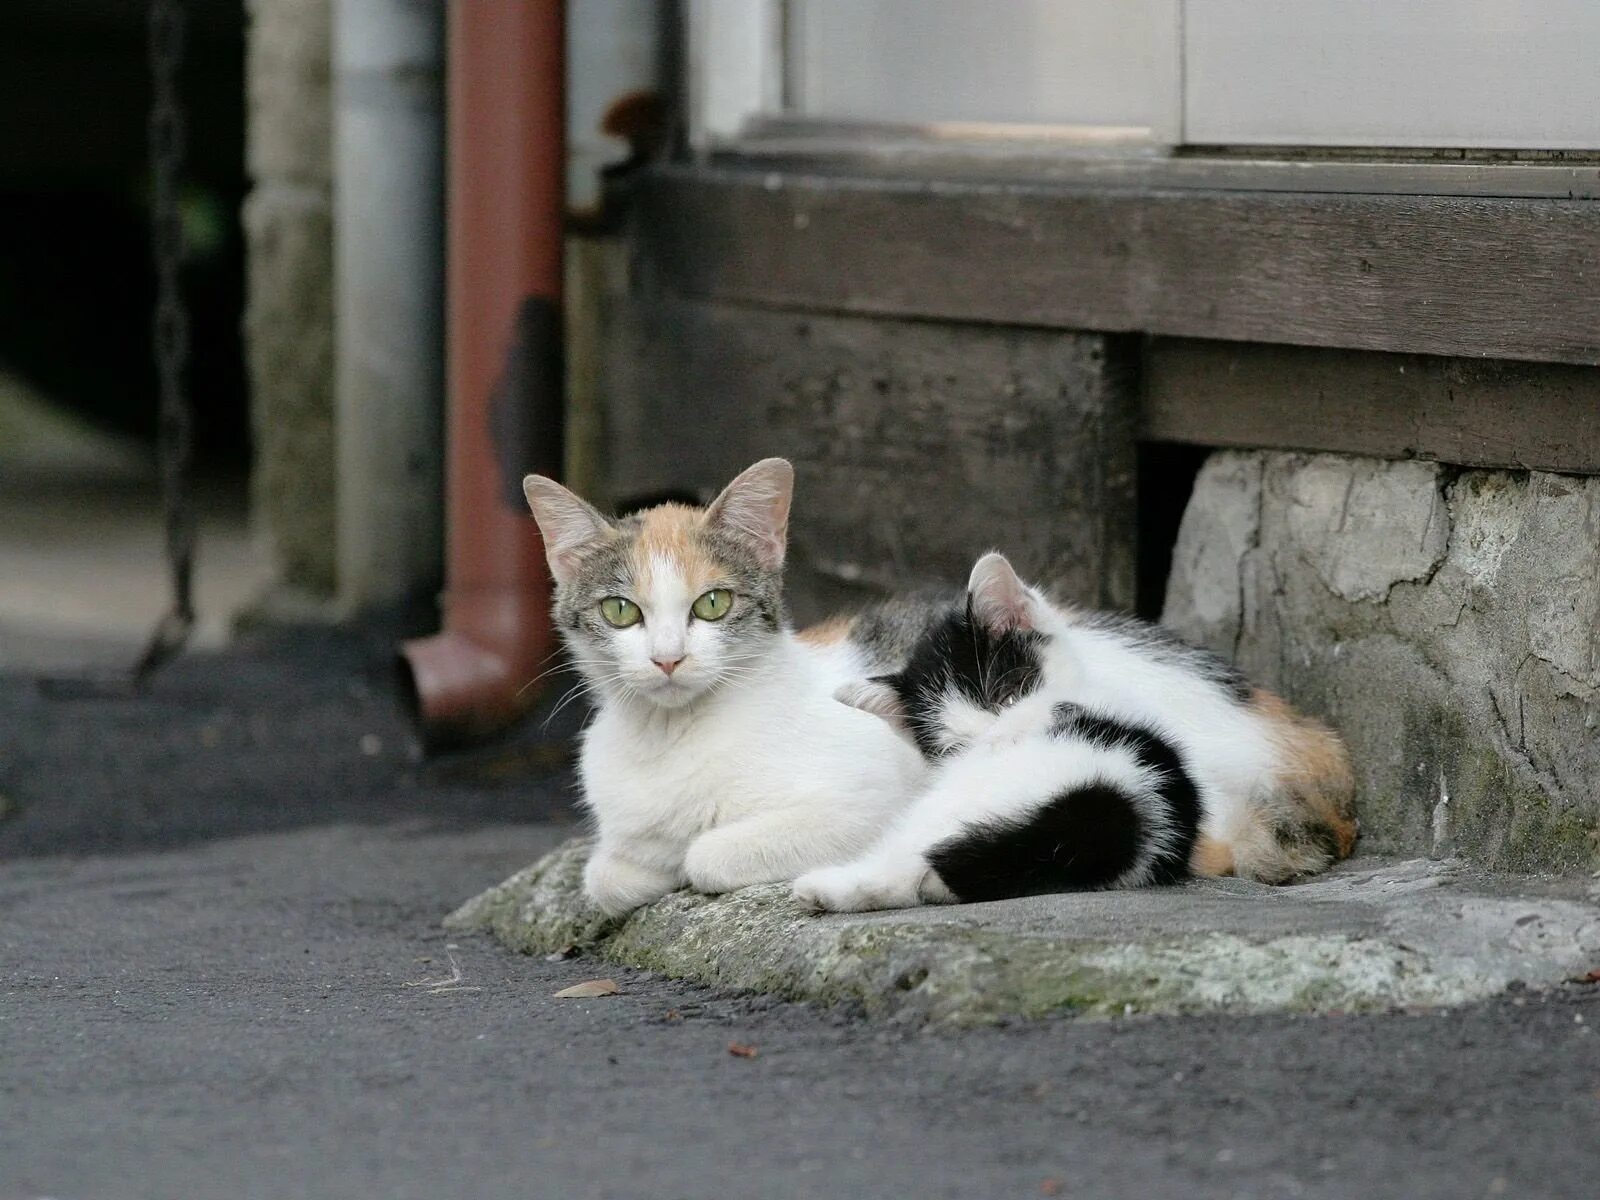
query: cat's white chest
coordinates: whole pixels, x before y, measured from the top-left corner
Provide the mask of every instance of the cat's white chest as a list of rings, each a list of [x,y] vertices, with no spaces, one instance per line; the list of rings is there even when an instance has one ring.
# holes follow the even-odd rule
[[[586,734],[580,763],[585,799],[608,830],[619,834],[656,836],[685,841],[737,813],[753,782],[736,742],[743,731],[723,725],[722,729],[687,718],[651,725],[602,712]]]
[[[714,703],[690,711],[650,714],[619,708],[603,709],[586,733],[580,763],[585,799],[598,820],[602,839],[651,842],[654,861],[669,860],[673,850],[707,831],[762,814],[789,811],[799,831],[808,827],[840,837],[868,838],[907,803],[926,771],[920,755],[882,720],[833,700],[833,667],[797,653],[768,681],[716,697]]]

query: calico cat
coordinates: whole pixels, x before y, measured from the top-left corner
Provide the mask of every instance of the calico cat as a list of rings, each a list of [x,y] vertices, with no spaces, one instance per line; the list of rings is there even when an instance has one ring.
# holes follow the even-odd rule
[[[927,789],[862,860],[804,875],[794,884],[797,897],[820,909],[847,911],[1175,881],[1190,875],[1236,875],[1273,882],[1322,869],[1350,853],[1357,833],[1349,758],[1335,734],[1248,682],[1226,662],[1141,621],[1057,606],[1019,579],[1004,556],[990,553],[973,567],[967,599],[927,630],[902,670],[846,686],[839,697],[898,726],[938,768]]]
[[[583,795],[597,822],[599,839],[583,876],[586,895],[606,913],[622,914],[683,886],[716,894],[760,882],[784,881],[817,866],[848,861],[865,850],[918,791],[927,771],[922,756],[888,724],[832,698],[843,682],[901,664],[925,618],[915,606],[883,611],[871,622],[834,622],[802,635],[791,631],[782,604],[782,576],[794,473],[787,461],[769,458],[744,471],[705,509],[669,504],[613,521],[552,480],[529,475],[523,488],[543,535],[555,589],[554,620],[599,709],[583,738],[579,765]]]

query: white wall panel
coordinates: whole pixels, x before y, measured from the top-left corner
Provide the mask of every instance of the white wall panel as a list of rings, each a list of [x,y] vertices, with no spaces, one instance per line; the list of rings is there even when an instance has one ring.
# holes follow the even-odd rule
[[[1178,0],[787,0],[791,112],[817,118],[915,124],[976,123],[1112,126],[1146,131],[1144,136],[1170,140],[1176,135]]]
[[[1559,149],[1600,149],[1600,0],[1184,0],[1184,139],[1190,143]]]

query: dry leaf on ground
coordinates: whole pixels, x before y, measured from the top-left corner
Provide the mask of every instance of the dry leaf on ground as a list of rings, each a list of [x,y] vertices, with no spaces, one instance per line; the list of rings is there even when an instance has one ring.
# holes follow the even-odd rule
[[[735,1042],[729,1042],[728,1047],[728,1053],[733,1056],[741,1058],[752,1059],[758,1056],[757,1046]]]
[[[619,987],[613,979],[597,979],[579,983],[556,992],[553,998],[595,998],[619,994]]]

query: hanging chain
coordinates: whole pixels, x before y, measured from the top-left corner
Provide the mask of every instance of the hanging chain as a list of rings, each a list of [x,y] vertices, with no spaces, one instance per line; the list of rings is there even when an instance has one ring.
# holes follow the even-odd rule
[[[193,590],[196,526],[189,485],[193,454],[193,415],[183,389],[190,351],[188,315],[181,292],[181,274],[185,250],[178,184],[186,153],[186,126],[178,89],[178,75],[184,59],[186,14],[183,0],[150,0],[147,52],[153,92],[147,132],[152,183],[151,232],[156,285],[153,336],[159,400],[158,453],[165,526],[165,544],[172,585],[172,607],[159,623],[133,672],[137,683],[184,647],[194,623]]]
[[[183,389],[190,352],[188,315],[181,292],[181,273],[185,252],[178,187],[185,156],[186,130],[177,84],[184,53],[186,13],[183,0],[149,0],[148,55],[153,93],[146,135],[151,172],[151,235],[156,291],[152,333],[159,399],[158,457],[165,526],[165,551],[171,577],[171,608],[158,622],[133,669],[107,676],[40,678],[39,685],[47,694],[64,699],[129,696],[140,689],[152,673],[182,650],[189,637],[195,620],[192,592],[196,531],[189,477],[193,454],[193,416]]]

